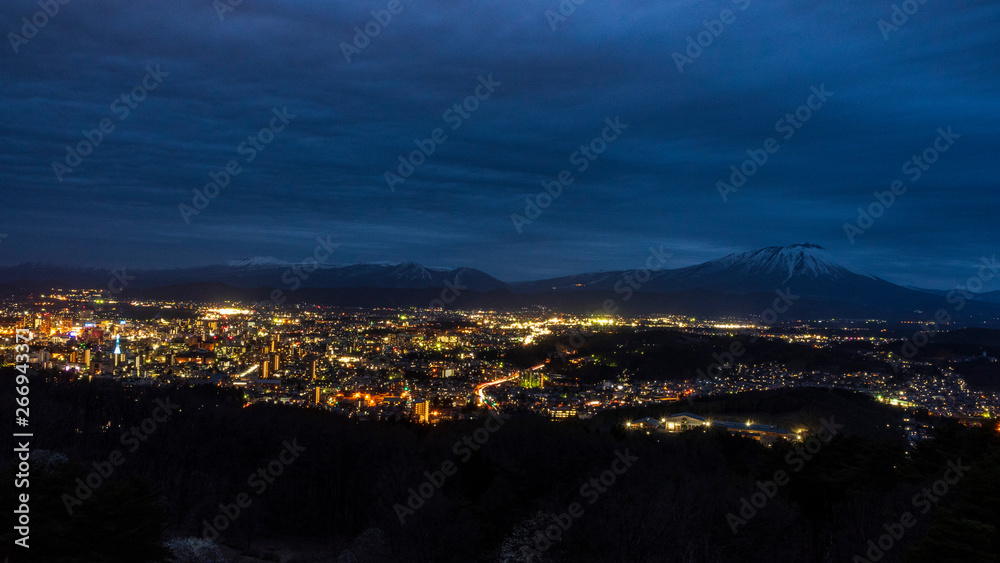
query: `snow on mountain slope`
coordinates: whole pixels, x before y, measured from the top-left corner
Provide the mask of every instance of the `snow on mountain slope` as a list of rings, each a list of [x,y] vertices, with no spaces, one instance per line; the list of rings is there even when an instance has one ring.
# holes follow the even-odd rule
[[[852,273],[837,262],[829,252],[817,245],[804,243],[781,247],[769,247],[757,250],[734,254],[693,267],[700,270],[717,272],[732,271],[745,275],[772,278],[776,276],[783,276],[783,283],[799,276],[842,278]]]
[[[781,247],[775,246],[730,255],[707,262],[677,269],[654,272],[648,281],[641,284],[637,291],[665,293],[706,290],[733,294],[764,293],[791,286],[807,289],[816,294],[835,292],[842,286],[852,291],[862,286],[886,284],[872,277],[854,273],[842,265],[827,251],[818,245],[804,243]],[[611,271],[570,276],[540,281],[512,284],[516,291],[523,293],[555,291],[612,291],[622,288],[627,271]]]
[[[224,265],[235,268],[258,268],[287,267],[291,263],[269,256],[265,257],[259,256],[255,257],[228,261]]]

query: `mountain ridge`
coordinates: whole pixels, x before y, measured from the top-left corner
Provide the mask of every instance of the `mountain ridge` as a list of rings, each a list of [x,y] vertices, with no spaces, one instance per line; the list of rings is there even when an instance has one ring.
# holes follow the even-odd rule
[[[779,292],[797,296],[799,310],[815,315],[846,315],[853,318],[870,311],[874,315],[926,316],[947,305],[942,292],[902,287],[875,276],[853,272],[822,247],[808,242],[733,253],[710,261],[674,269],[601,271],[526,282],[504,282],[477,269],[426,267],[413,261],[346,264],[291,263],[269,256],[245,258],[221,264],[188,268],[135,270],[116,273],[97,268],[52,266],[35,262],[0,268],[0,283],[7,287],[75,286],[107,289],[124,295],[161,295],[203,297],[198,294],[226,295],[225,286],[231,287],[234,298],[261,294],[265,288],[278,288],[286,295],[299,292],[292,300],[349,304],[352,295],[363,303],[425,306],[448,287],[460,296],[451,306],[513,307],[544,306],[586,308],[610,299],[618,306],[635,312],[701,310],[717,313],[731,308],[742,313],[755,313]],[[988,318],[998,306],[987,298],[974,305]]]

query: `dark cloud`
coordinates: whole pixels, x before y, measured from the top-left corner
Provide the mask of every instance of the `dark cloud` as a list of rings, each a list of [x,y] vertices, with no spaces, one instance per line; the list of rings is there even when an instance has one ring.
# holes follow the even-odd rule
[[[220,20],[210,0],[128,4],[71,0],[15,54],[8,38],[0,56],[0,111],[4,142],[0,171],[7,209],[0,263],[33,261],[121,266],[192,266],[257,254],[293,260],[309,254],[317,235],[341,241],[339,261],[413,260],[431,265],[472,266],[508,280],[641,265],[650,245],[667,244],[679,266],[761,246],[809,241],[823,245],[857,269],[904,284],[946,286],[959,282],[981,257],[997,254],[996,150],[1000,144],[1000,35],[1000,6],[993,2],[926,3],[885,40],[877,22],[892,17],[893,2],[745,1],[682,2],[589,0],[552,30],[544,12],[559,9],[557,0],[463,5],[431,0],[410,2],[347,64],[341,48],[389,2],[244,2]],[[869,230],[850,243],[841,226],[903,174],[902,163],[932,145],[939,127],[950,127],[962,136]],[[772,136],[781,147],[740,190],[723,202],[715,184]],[[575,181],[520,234],[509,216],[566,168]],[[382,175],[439,127],[449,136],[411,177],[390,192]],[[243,171],[187,225],[177,209],[233,158]],[[570,154],[602,132],[605,118],[619,116],[629,127],[585,172],[576,171]],[[58,182],[51,166],[105,118],[116,126],[84,162]],[[287,108],[295,117],[249,164],[238,151],[239,144],[270,122],[273,108]],[[820,84],[835,94],[786,140],[775,130],[777,121],[803,104]],[[675,58],[724,9],[734,10],[734,21],[678,73]],[[136,88],[156,65],[169,75],[124,120],[112,107],[114,100]],[[482,75],[502,83],[456,130],[444,112],[474,93]],[[0,31],[17,33],[39,8],[33,1],[13,0],[0,7]]]

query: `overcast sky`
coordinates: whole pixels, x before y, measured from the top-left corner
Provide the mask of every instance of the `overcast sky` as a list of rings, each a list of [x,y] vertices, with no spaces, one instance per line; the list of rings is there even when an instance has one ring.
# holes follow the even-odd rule
[[[824,246],[851,268],[903,284],[947,288],[976,273],[976,263],[1000,251],[997,180],[1000,169],[1000,3],[929,0],[910,15],[893,17],[892,2],[718,0],[696,1],[587,0],[562,17],[557,0],[461,3],[432,0],[403,1],[371,23],[391,2],[247,1],[221,14],[211,1],[98,2],[71,0],[43,19],[35,1],[6,0],[0,8],[0,129],[0,181],[4,196],[0,264],[34,261],[119,268],[203,265],[256,255],[296,260],[312,255],[318,236],[339,242],[334,262],[414,261],[432,266],[476,267],[506,281],[643,265],[652,244],[673,250],[672,268],[766,246],[810,242]],[[851,243],[844,227],[898,179],[905,191]],[[564,169],[572,180],[531,223],[512,221]],[[232,160],[241,171],[195,215],[182,209]],[[722,197],[718,185],[748,158],[748,149],[768,156],[743,185]],[[416,149],[417,138],[433,150],[405,181],[388,185],[385,174]],[[107,130],[88,156],[67,157],[67,145],[86,149],[103,119]],[[934,145],[933,164],[902,166]],[[811,103],[797,129],[780,119]],[[572,154],[586,144],[602,150],[594,159]],[[241,142],[274,124],[256,146]],[[366,25],[378,35],[352,43]],[[457,103],[474,110],[445,113]],[[625,128],[608,128],[617,116]]]

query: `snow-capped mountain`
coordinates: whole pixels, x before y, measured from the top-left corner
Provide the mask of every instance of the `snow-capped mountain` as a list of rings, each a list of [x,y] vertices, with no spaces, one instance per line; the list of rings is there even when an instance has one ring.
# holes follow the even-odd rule
[[[649,310],[697,314],[757,314],[769,307],[777,292],[796,296],[794,314],[806,318],[923,318],[948,305],[942,296],[901,287],[874,276],[856,273],[840,263],[827,251],[818,245],[804,243],[781,247],[770,247],[730,255],[711,261],[682,268],[652,272],[646,280],[644,271],[626,270],[576,275],[511,285],[512,290],[522,294],[555,296],[571,294],[612,296],[616,304]],[[982,319],[1000,319],[1000,309],[984,300],[975,307],[975,316]],[[973,315],[968,307],[961,315]]]
[[[817,278],[825,276],[836,278],[842,278],[852,273],[839,264],[828,251],[817,245],[805,243],[782,247],[769,247],[753,251],[729,255],[720,259],[704,264],[702,269],[721,271],[735,271],[743,275],[768,278],[784,276],[784,283],[802,276]]]
[[[782,247],[769,247],[757,250],[729,255],[706,263],[658,273],[650,282],[648,291],[669,292],[707,290],[737,294],[768,292],[787,287],[813,295],[829,295],[850,287],[866,287],[870,290],[888,283],[869,276],[854,273],[835,260],[831,254],[818,245],[806,243]]]
[[[804,243],[781,247],[775,246],[730,255],[704,263],[676,269],[654,272],[643,283],[635,271],[613,271],[578,275],[511,285],[518,293],[570,292],[610,292],[620,295],[630,293],[628,279],[633,280],[631,287],[637,293],[723,295],[738,296],[774,294],[776,290],[786,290],[804,299],[876,309],[913,310],[927,308],[932,298],[926,293],[909,290],[873,276],[858,274],[839,263],[830,253],[818,245]]]
[[[638,291],[669,293],[697,290],[709,290],[739,294],[769,291],[786,286],[844,281],[860,276],[868,280],[875,279],[855,274],[837,262],[829,252],[817,245],[805,243],[781,247],[776,246],[730,255],[711,261],[678,269],[653,272],[649,280],[638,283]],[[574,291],[613,290],[630,271],[617,271],[583,274],[513,285],[521,292],[552,291]]]

